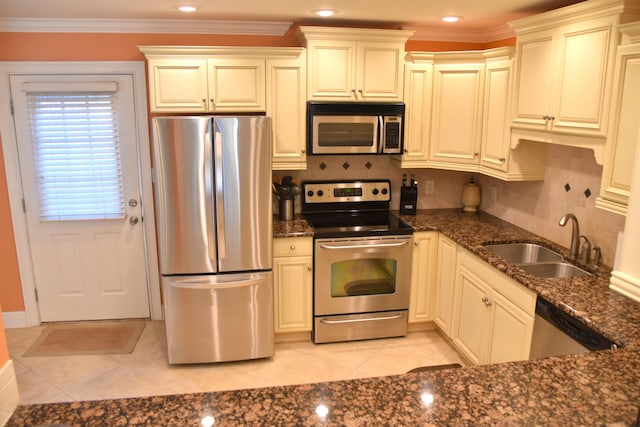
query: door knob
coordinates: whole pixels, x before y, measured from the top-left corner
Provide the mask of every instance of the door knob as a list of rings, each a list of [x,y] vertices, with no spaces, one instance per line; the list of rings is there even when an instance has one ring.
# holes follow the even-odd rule
[[[131,207],[136,207],[138,205],[138,201],[135,199],[133,198],[128,201],[128,205]]]
[[[138,217],[134,216],[133,216],[129,218],[129,223],[132,225],[136,225],[139,221]]]

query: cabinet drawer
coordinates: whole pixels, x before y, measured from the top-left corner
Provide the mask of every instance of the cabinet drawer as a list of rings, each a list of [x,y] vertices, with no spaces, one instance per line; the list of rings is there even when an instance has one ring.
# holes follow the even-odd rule
[[[313,249],[313,240],[309,237],[287,237],[285,238],[277,238],[273,240],[273,252],[275,257],[284,256],[308,256],[312,255]]]
[[[496,269],[486,262],[464,249],[460,249],[459,258],[459,263],[465,266],[487,282],[497,292],[530,315],[533,316],[535,312],[536,293],[507,276],[502,272]]]

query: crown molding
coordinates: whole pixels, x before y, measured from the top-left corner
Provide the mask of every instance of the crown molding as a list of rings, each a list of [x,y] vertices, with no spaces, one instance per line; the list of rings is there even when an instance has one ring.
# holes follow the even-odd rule
[[[505,24],[500,26],[489,29],[477,30],[459,30],[443,28],[404,27],[402,28],[415,31],[410,40],[434,41],[461,42],[478,43],[485,43],[515,37],[515,31]]]
[[[39,32],[92,33],[114,33],[179,34],[252,35],[281,36],[285,34],[291,26],[292,22],[238,21],[192,20],[131,19],[57,19],[27,18],[0,18],[0,32]]]

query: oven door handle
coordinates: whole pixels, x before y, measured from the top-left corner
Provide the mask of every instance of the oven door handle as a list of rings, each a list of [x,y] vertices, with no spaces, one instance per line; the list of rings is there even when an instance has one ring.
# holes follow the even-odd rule
[[[396,247],[403,246],[409,244],[409,240],[397,243],[391,243],[367,245],[359,244],[353,245],[349,244],[345,245],[334,245],[322,244],[319,246],[323,249],[333,250],[352,249],[377,248],[383,248]]]
[[[321,323],[330,324],[338,324],[351,323],[371,321],[391,320],[396,319],[403,317],[403,314],[394,314],[396,315],[386,316],[371,317],[363,318],[352,319],[336,320],[330,320],[323,318],[319,320]]]

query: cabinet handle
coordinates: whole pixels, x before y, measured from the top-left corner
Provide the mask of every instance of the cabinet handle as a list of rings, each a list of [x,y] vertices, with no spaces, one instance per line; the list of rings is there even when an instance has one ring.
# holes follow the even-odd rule
[[[554,119],[555,121],[555,116],[551,115],[552,116],[548,116],[549,120],[553,121]]]
[[[312,269],[311,265],[307,265],[307,267],[308,271],[312,271]]]
[[[476,157],[481,153],[478,152],[474,152],[474,157]]]
[[[506,158],[502,157],[498,159],[500,162],[504,163],[506,160]]]
[[[408,153],[410,151],[406,148],[404,148],[404,153]]]
[[[414,246],[418,246],[419,244],[416,240],[414,243]]]
[[[482,298],[482,301],[486,307],[490,307],[492,304],[492,303],[489,298],[485,296],[485,297]]]
[[[301,149],[301,153],[304,154],[305,154],[306,150],[305,149]]]
[[[202,101],[202,103],[206,105],[206,101],[207,102],[205,98],[203,98]]]
[[[294,244],[290,245],[290,250],[295,250],[296,248]]]

